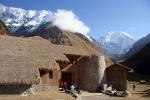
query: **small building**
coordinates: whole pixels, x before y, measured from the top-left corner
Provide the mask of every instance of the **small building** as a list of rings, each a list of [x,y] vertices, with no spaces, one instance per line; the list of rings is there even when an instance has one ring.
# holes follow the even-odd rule
[[[112,89],[121,90],[127,90],[127,73],[129,72],[133,72],[133,69],[130,68],[118,63],[115,63],[110,66],[106,68],[106,75],[107,81],[106,81],[109,88],[111,85]]]

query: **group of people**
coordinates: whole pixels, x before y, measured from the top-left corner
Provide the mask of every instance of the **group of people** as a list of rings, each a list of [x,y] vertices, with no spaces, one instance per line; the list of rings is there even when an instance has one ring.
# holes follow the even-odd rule
[[[79,95],[81,93],[80,90],[80,85],[79,84],[73,85],[69,86],[71,85],[67,85],[69,84],[65,81],[60,81],[59,84],[59,90],[61,91],[65,91],[67,93],[74,94],[76,91]]]

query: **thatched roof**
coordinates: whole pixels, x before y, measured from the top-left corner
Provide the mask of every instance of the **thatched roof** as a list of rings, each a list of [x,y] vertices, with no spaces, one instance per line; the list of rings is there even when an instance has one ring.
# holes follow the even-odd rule
[[[18,60],[18,59],[22,61],[23,62],[28,62],[30,64],[34,65],[38,68],[51,69],[53,69],[57,67],[57,65],[55,61],[55,59],[53,59],[54,54],[50,51],[51,45],[50,46],[49,42],[42,41],[38,40],[30,39],[21,38],[5,36],[0,36],[0,54],[1,58],[0,59],[3,60],[3,57],[6,61],[8,56],[9,57],[13,59]]]
[[[70,46],[60,45],[53,45],[53,49],[56,50],[57,50],[62,53],[66,55],[71,55],[84,56],[90,56],[90,53],[89,52],[84,50],[84,49],[74,46]]]
[[[1,36],[0,34],[0,84],[16,84],[14,83],[23,84],[31,84],[36,82],[39,74],[38,73],[38,69],[51,70],[56,69],[60,68],[59,67],[55,60],[68,60],[65,55],[62,54],[56,51],[50,51],[53,50],[51,45],[49,41],[34,39],[21,38],[8,36]]]
[[[11,60],[11,58],[9,58],[7,62],[5,59],[5,62],[4,60],[2,65],[2,63],[0,63],[0,85],[6,85],[21,84],[26,84],[26,85],[38,83],[38,79],[39,75],[38,77],[39,74],[38,69],[33,68],[29,63],[22,64],[22,62],[18,60],[16,64],[16,61]],[[16,67],[13,66],[16,65]],[[3,62],[1,61],[0,61],[1,62]]]
[[[49,41],[39,37],[25,38],[16,37],[8,36],[4,36],[0,35],[0,84],[30,84],[37,83],[38,81],[39,73],[38,69],[51,70],[58,69],[59,67],[56,61],[59,61],[68,62],[68,58],[64,55],[73,55],[89,57],[89,56],[94,55],[98,56],[101,55],[100,53],[88,45],[87,45],[84,43],[81,44],[81,46],[73,46],[55,45],[50,43]],[[112,61],[110,59],[106,59],[106,64],[108,63],[107,61],[111,62],[112,65]]]

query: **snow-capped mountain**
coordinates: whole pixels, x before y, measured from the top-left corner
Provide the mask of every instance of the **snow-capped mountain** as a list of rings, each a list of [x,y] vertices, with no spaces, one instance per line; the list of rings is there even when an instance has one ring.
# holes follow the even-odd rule
[[[83,23],[74,13],[73,11],[60,9],[55,12],[53,12],[49,10],[43,10],[39,11],[33,10],[25,10],[20,8],[8,7],[5,6],[0,4],[0,20],[2,20],[8,28],[9,27],[13,32],[17,33],[17,35],[27,34],[31,33],[37,29],[39,26],[48,22],[51,22],[51,25],[56,26],[62,30],[63,30],[76,33],[76,32],[81,33],[90,39],[89,35],[88,34],[90,30],[90,28]]]
[[[104,48],[106,50],[107,54],[113,57],[114,58],[119,57],[127,53],[132,46],[135,42],[136,41],[132,36],[125,32],[110,32],[108,33],[104,36],[99,38],[99,39],[96,40],[98,41],[97,44],[98,46]]]
[[[27,31],[32,31],[39,27],[40,24],[41,26],[41,23],[51,21],[52,16],[52,12],[51,11],[41,10],[43,11],[28,10],[29,11],[19,8],[9,7],[3,6],[5,5],[0,5],[0,18],[12,31],[16,31],[17,30],[21,27],[23,26],[29,30]]]
[[[35,33],[38,28],[47,23],[49,23],[53,26],[57,26],[59,28],[63,30],[70,31],[76,33],[76,32],[81,33],[87,37],[89,39],[94,42],[94,40],[87,34],[89,30],[90,29],[86,26],[85,26],[83,22],[78,19],[78,18],[73,12],[64,10],[58,10],[57,12],[53,12],[44,10],[40,11],[32,10],[26,10],[19,8],[9,7],[3,6],[5,5],[0,5],[0,20],[2,20],[8,28],[9,27],[15,34],[16,32],[18,36]],[[131,47],[135,41],[135,39],[127,33],[123,32],[110,32],[105,36],[100,38],[96,44],[98,44],[99,47],[103,48],[112,56],[121,55],[126,53]]]

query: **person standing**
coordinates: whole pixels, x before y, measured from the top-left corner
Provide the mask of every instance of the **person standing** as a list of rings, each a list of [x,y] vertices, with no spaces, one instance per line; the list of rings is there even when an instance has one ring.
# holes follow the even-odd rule
[[[75,88],[75,86],[73,85],[71,85],[71,94],[74,94]]]
[[[76,86],[76,90],[79,95],[80,93],[80,84],[77,84]]]
[[[66,81],[64,81],[64,89],[66,93],[67,91],[67,89],[68,85]]]
[[[133,91],[134,91],[136,86],[133,84]]]

